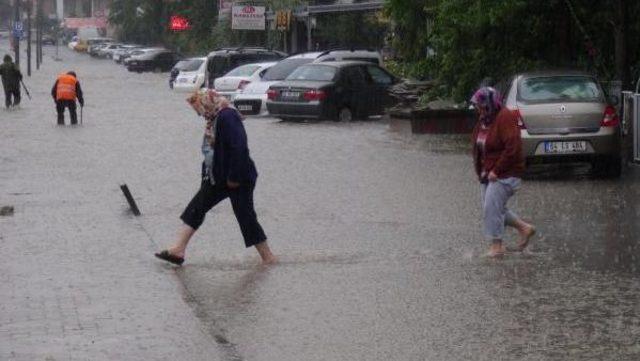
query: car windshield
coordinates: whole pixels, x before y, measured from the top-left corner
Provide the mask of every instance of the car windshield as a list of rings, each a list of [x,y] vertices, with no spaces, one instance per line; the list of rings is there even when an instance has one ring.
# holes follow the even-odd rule
[[[192,60],[188,60],[180,61],[175,67],[182,71],[195,71],[199,69],[203,62],[203,60],[201,59],[190,59]]]
[[[303,65],[311,62],[314,59],[308,58],[296,58],[292,59],[287,59],[283,60],[272,67],[264,74],[263,80],[268,81],[278,81],[283,80],[293,72],[297,68],[301,65]]]
[[[337,71],[336,67],[324,65],[306,65],[299,67],[289,75],[286,79],[289,80],[299,80],[322,81],[329,81],[333,80]]]
[[[518,90],[518,95],[519,99],[529,102],[558,102],[575,101],[592,102],[601,100],[602,94],[599,86],[593,78],[586,76],[551,76],[547,77],[540,77],[528,78],[521,81]]]
[[[254,72],[260,68],[260,66],[258,65],[248,64],[250,65],[244,65],[236,68],[232,70],[223,76],[238,77],[247,76],[251,76]]]

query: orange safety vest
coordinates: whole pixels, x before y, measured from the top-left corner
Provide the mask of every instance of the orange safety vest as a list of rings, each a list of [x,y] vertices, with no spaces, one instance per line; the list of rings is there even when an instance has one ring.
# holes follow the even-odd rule
[[[56,100],[76,100],[76,86],[78,82],[74,76],[67,74],[62,74],[58,77],[57,81],[56,96]]]

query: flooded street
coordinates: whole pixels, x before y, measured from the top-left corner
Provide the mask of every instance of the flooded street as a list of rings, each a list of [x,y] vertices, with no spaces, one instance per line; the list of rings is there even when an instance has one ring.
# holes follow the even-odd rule
[[[480,187],[474,174],[466,136],[412,135],[407,122],[382,119],[344,124],[331,122],[283,122],[270,118],[245,119],[251,153],[260,174],[255,192],[256,211],[280,264],[263,269],[254,250],[245,248],[229,202],[224,202],[210,213],[188,249],[185,266],[176,269],[153,259],[153,252],[172,243],[180,222],[178,217],[199,186],[202,122],[184,101],[188,94],[173,93],[168,87],[167,74],[129,73],[123,66],[60,49],[64,62],[51,61],[52,48],[46,48],[44,68],[25,80],[34,99],[15,111],[0,110],[0,205],[15,205],[16,216],[0,219],[1,251],[15,256],[0,268],[0,311],[19,309],[26,298],[59,297],[70,285],[82,288],[108,283],[106,296],[96,297],[79,313],[98,320],[115,298],[131,307],[115,316],[159,322],[163,314],[147,303],[162,297],[157,289],[172,286],[182,302],[173,305],[198,318],[205,335],[196,337],[184,330],[184,352],[170,355],[190,361],[188,350],[201,339],[209,338],[223,360],[271,361],[364,360],[637,360],[640,356],[640,277],[638,235],[640,231],[640,168],[630,167],[617,181],[591,177],[589,166],[536,166],[529,173],[509,207],[538,227],[529,252],[494,260],[482,256],[488,248],[481,233]],[[75,69],[87,99],[81,127],[56,127],[54,104],[49,93],[58,72]],[[54,336],[65,342],[68,359],[110,359],[115,351],[99,352],[69,336]],[[15,319],[0,315],[0,349],[28,349],[31,341],[13,338]],[[142,218],[131,217],[118,187],[127,182],[142,212]],[[149,326],[109,332],[114,341],[122,334],[151,338]],[[47,269],[32,267],[53,257],[66,261]],[[171,322],[156,329],[161,330],[179,325],[185,314],[170,314]],[[510,230],[507,244],[513,245],[517,235]],[[153,277],[154,283],[140,282],[138,277]],[[37,335],[45,342],[52,342],[49,335]],[[145,359],[145,351],[138,350],[139,360]],[[177,340],[159,337],[157,343]],[[47,281],[46,272],[58,275]],[[72,354],[75,347],[85,353]]]

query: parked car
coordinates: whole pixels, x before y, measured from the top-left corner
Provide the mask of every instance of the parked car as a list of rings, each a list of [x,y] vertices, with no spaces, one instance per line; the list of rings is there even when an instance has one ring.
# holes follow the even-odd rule
[[[393,99],[389,93],[389,87],[398,82],[396,78],[380,66],[367,62],[342,61],[314,63],[300,66],[283,81],[270,86],[267,93],[268,99],[266,105],[270,115],[283,119],[301,118],[310,119],[333,119],[339,121],[350,121],[354,119],[365,119],[370,116],[384,114],[385,108],[393,104]]]
[[[169,71],[180,59],[177,53],[167,50],[148,51],[141,55],[131,57],[127,64],[127,69],[130,71],[142,72],[147,71],[162,72]]]
[[[196,58],[184,59],[174,66],[178,73],[172,86],[173,90],[180,91],[190,92],[199,89],[204,86],[205,80],[206,57],[200,57]]]
[[[517,113],[523,144],[523,150],[528,162],[544,162],[583,161],[590,162],[597,173],[618,177],[621,172],[621,131],[620,122],[614,106],[610,104],[597,79],[589,74],[575,71],[519,73],[510,82],[504,96],[505,105]],[[618,99],[612,99],[614,104]]]
[[[133,52],[144,48],[144,47],[140,45],[130,44],[128,45],[124,45],[123,48],[119,49],[114,52],[113,59],[116,63],[123,63],[126,58],[130,57]]]
[[[104,46],[104,44],[111,43],[113,43],[113,39],[109,38],[101,37],[94,37],[96,38],[91,38],[87,39],[85,43],[86,45],[86,50],[90,55],[94,56],[96,55],[95,51],[100,47]],[[76,46],[76,50],[78,50],[78,46]]]
[[[97,50],[97,56],[101,58],[113,59],[112,58],[114,53],[118,50],[123,48],[124,44],[117,43],[113,43],[111,44],[107,44]]]
[[[92,45],[89,45],[87,49],[87,53],[92,57],[99,57],[99,54],[100,50],[112,44],[110,43],[96,43]]]
[[[232,70],[223,76],[216,79],[214,83],[214,87],[218,94],[225,96],[230,100],[232,100],[248,85],[256,81],[260,81],[268,69],[275,65],[277,62],[267,62],[263,63],[255,63],[242,65]]]
[[[142,72],[146,71],[163,72],[168,71],[181,59],[177,53],[165,49],[155,50],[147,51],[140,55],[132,55],[131,58],[127,59],[127,69],[130,71]]]
[[[254,82],[246,86],[242,92],[236,95],[234,100],[234,104],[241,113],[247,115],[264,115],[268,114],[266,106],[267,96],[267,91],[271,85],[283,80],[297,68],[302,65],[314,62],[323,62],[341,60],[365,60],[370,63],[377,64],[382,64],[382,58],[378,52],[366,50],[357,50],[334,50],[319,52],[312,52],[295,55],[282,60],[268,70],[260,81]]]
[[[56,39],[54,35],[47,34],[43,34],[42,36],[42,40],[41,41],[43,45],[55,45],[56,43]]]
[[[251,48],[247,47],[242,47],[238,48],[227,48],[217,49],[207,55],[207,83],[208,87],[213,88],[215,79],[225,74],[231,70],[241,65],[246,64],[260,62],[275,61],[283,59],[287,55],[284,53],[264,48],[255,47]]]

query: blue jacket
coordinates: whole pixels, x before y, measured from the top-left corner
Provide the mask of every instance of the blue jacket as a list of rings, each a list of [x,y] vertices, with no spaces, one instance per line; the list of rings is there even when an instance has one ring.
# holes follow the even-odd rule
[[[214,145],[214,152],[213,173],[216,185],[226,185],[227,180],[244,184],[250,184],[255,183],[258,175],[254,163],[250,157],[249,152],[246,132],[244,128],[242,120],[238,112],[235,109],[227,108],[220,111],[217,116],[216,133],[216,137]]]

